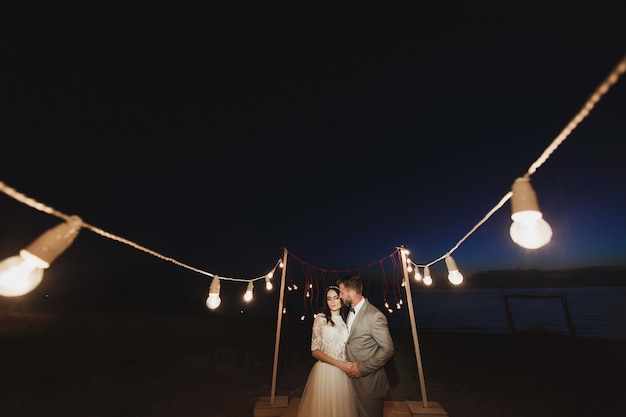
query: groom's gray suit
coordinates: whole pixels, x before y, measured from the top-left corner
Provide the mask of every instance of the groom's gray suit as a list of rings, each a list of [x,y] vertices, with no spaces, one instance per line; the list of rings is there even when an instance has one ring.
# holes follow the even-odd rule
[[[364,303],[352,321],[349,336],[346,347],[347,360],[358,363],[358,367],[361,377],[352,379],[354,388],[361,405],[367,416],[382,416],[382,408],[384,404],[384,399],[389,391],[389,382],[384,367],[394,354],[394,345],[389,330],[386,316],[377,308],[364,299]]]

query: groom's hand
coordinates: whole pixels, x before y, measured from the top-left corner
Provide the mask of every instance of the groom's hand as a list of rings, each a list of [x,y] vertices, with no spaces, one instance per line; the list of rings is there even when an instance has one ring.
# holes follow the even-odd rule
[[[351,362],[350,365],[349,370],[346,372],[348,376],[352,377],[353,378],[357,378],[361,376],[356,362]]]

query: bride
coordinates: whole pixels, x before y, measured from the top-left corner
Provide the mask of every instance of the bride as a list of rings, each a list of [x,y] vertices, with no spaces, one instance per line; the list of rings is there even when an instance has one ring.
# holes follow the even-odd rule
[[[311,346],[312,356],[318,360],[312,367],[302,395],[297,414],[298,417],[350,417],[357,416],[356,399],[351,380],[345,372],[349,367],[349,362],[346,362],[345,348],[349,333],[346,322],[348,307],[344,305],[339,296],[339,288],[331,285],[326,291],[326,302],[321,311],[315,317],[312,330]]]

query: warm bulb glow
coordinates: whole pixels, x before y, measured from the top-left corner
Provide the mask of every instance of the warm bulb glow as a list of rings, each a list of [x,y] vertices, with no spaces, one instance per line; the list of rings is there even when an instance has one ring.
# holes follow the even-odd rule
[[[422,277],[419,271],[419,269],[417,266],[415,269],[414,279],[417,281],[423,280],[422,279]]]
[[[448,271],[448,279],[452,284],[457,285],[461,284],[463,281],[463,277],[458,268],[455,261],[450,254],[446,254],[445,260]]]
[[[48,264],[24,250],[21,250],[20,254],[6,259],[0,263],[0,295],[8,297],[20,296],[30,292],[39,285],[43,277],[43,269],[48,267]]]
[[[220,291],[220,285],[219,276],[215,275],[210,286],[209,295],[206,301],[206,304],[208,308],[213,310],[217,308],[221,304]]]
[[[425,266],[424,268],[424,272],[423,283],[426,285],[431,285],[432,283],[432,278],[430,272],[429,266]]]
[[[47,231],[40,236],[25,249],[20,250],[19,255],[8,258],[0,263],[0,295],[10,297],[21,296],[31,291],[41,283],[43,276],[43,269],[48,268],[53,261],[72,243],[82,226],[82,220],[76,216],[70,216],[66,223],[62,223]]]
[[[542,217],[542,213],[537,211],[524,211],[516,213],[511,216],[514,221],[511,225],[510,230],[510,236],[515,243],[527,249],[536,249],[542,247],[551,241],[552,234],[552,230],[550,226]]]
[[[206,304],[208,308],[213,310],[217,308],[218,308],[221,303],[221,299],[219,295],[220,294],[210,294],[206,300]]]
[[[251,301],[253,297],[253,283],[254,282],[250,281],[247,286],[246,292],[245,292],[244,296],[244,300],[247,302]]]
[[[548,223],[544,220],[538,204],[537,198],[528,178],[517,178],[512,187],[512,192],[511,205],[512,213],[511,217],[513,222],[510,228],[510,236],[515,243],[527,249],[536,249],[545,245],[551,240],[552,234],[552,230]]]
[[[265,285],[267,290],[271,290],[273,287],[273,285],[271,281],[271,276],[272,275],[268,274],[265,279]]]
[[[463,281],[463,277],[461,273],[457,270],[458,271],[450,271],[448,275],[448,279],[452,284],[457,285],[461,284]]]

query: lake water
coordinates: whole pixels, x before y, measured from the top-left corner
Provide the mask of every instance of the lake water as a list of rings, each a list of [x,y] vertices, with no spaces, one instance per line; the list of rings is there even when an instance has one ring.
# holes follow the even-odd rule
[[[572,288],[477,289],[440,289],[412,291],[416,324],[418,331],[493,334],[510,334],[511,330],[507,317],[504,294],[539,295],[543,296],[564,295],[576,335],[584,337],[626,340],[626,287],[579,287]],[[566,313],[561,298],[509,298],[509,306],[516,330],[537,326],[549,331],[569,333]],[[388,315],[390,328],[410,328],[409,314],[405,306]],[[368,296],[372,302],[379,306],[377,299],[380,294],[373,293]]]

